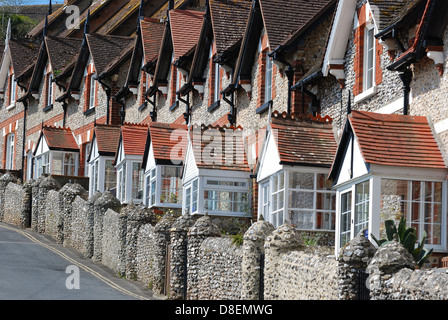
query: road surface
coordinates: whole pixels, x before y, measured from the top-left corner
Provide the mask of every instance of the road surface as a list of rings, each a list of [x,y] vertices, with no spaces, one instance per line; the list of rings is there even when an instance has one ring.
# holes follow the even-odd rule
[[[11,225],[0,222],[0,300],[157,300],[163,298],[155,296],[147,289],[138,283],[114,276],[112,271],[85,258],[75,250],[57,245],[53,239],[45,235],[28,230],[23,230]]]

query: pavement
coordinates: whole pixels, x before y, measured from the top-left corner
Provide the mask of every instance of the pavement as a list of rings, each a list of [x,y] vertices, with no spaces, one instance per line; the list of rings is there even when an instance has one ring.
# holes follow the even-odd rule
[[[65,248],[55,242],[53,238],[28,229],[24,230],[9,224],[0,222],[0,300],[164,300],[165,297],[153,294],[150,290],[138,282],[125,279],[114,275],[113,271],[100,264],[95,264],[92,260],[84,258],[79,252],[71,248]]]

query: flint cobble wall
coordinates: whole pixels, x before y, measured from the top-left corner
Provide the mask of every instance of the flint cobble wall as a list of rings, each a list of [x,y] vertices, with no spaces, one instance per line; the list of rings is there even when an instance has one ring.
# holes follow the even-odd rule
[[[305,246],[298,232],[288,225],[283,225],[276,229],[266,221],[257,221],[244,234],[242,246],[234,245],[231,237],[221,235],[221,230],[208,215],[200,218],[167,214],[157,220],[151,211],[142,206],[129,205],[122,208],[111,193],[97,194],[86,200],[81,197],[85,191],[74,185],[59,188],[49,176],[37,182],[21,185],[13,181],[2,185],[2,221],[23,227],[24,215],[32,217],[37,231],[50,235],[56,240],[61,239],[67,240],[66,229],[69,225],[70,246],[83,253],[86,258],[94,258],[94,252],[101,252],[99,262],[121,275],[140,282],[158,294],[163,294],[173,299],[208,300],[219,299],[246,300],[250,299],[315,300],[355,300],[360,298],[358,290],[359,280],[358,271],[367,271],[371,299],[386,300],[398,299],[403,300],[427,299],[432,300],[448,299],[448,274],[445,269],[417,269],[412,259],[400,244],[394,243],[377,248],[360,234],[347,244],[336,259],[332,254],[332,247]],[[61,199],[70,199],[66,204],[61,209]],[[33,205],[24,206],[25,202]],[[26,215],[23,208],[28,208]]]

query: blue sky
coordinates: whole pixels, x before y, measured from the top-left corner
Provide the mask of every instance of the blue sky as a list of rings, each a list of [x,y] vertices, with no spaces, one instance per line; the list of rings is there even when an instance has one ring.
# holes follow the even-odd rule
[[[47,5],[49,2],[49,0],[27,0],[23,3],[26,5],[38,5],[43,4]],[[52,0],[52,4],[59,4],[64,3],[64,0]]]

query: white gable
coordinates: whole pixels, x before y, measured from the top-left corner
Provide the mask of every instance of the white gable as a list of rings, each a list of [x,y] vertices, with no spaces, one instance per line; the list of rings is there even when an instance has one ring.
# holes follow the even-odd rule
[[[97,142],[96,135],[92,138],[91,147],[89,157],[89,163],[91,163],[91,162],[99,157],[98,147]]]
[[[151,142],[149,150],[148,155],[145,166],[145,171],[148,172],[153,168],[157,165],[156,164],[154,156],[153,146],[152,142]]]
[[[350,139],[339,173],[338,180],[337,178],[336,186],[353,179],[360,177],[369,173],[369,170],[365,162],[363,157],[357,140],[355,139]],[[351,178],[352,158],[353,156],[353,174]],[[352,154],[352,144],[354,140],[353,155]]]
[[[259,182],[279,171],[282,170],[282,165],[280,165],[280,157],[278,152],[278,148],[274,137],[272,129],[269,127],[268,129],[269,131],[266,139],[262,151],[260,158],[260,164],[258,169],[257,178],[257,182]]]
[[[35,150],[35,156],[38,156],[44,153],[49,151],[50,150],[48,144],[44,135],[42,135],[38,142],[38,143]]]
[[[125,156],[124,151],[124,147],[122,141],[122,139],[120,139],[118,150],[118,152],[116,164],[118,165],[124,160]]]
[[[6,86],[8,77],[11,64],[11,56],[10,52],[9,47],[6,47],[4,53],[0,70],[0,90],[7,89],[5,88]]]
[[[192,148],[191,140],[190,142],[189,140],[188,144],[185,160],[183,171],[183,183],[185,183],[198,176],[199,172],[194,155]]]
[[[329,72],[329,66],[333,63],[338,65],[343,64],[347,48],[348,40],[351,33],[353,20],[356,8],[357,0],[341,0],[338,4],[336,13],[327,48],[322,72],[324,76],[327,76]]]

